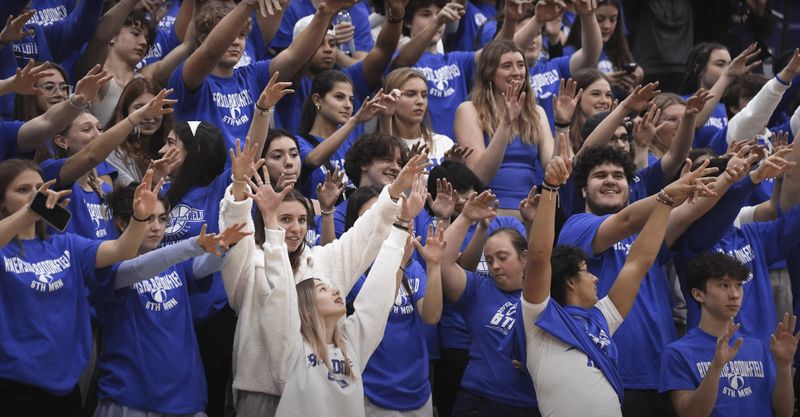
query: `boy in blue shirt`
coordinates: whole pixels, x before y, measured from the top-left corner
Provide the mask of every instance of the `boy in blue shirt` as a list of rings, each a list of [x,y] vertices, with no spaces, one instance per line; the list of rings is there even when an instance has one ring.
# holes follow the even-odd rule
[[[700,305],[701,317],[699,327],[691,330],[681,339],[667,346],[662,362],[659,392],[667,392],[679,416],[763,416],[792,416],[794,402],[791,365],[800,334],[791,335],[798,317],[786,314],[771,338],[770,346],[754,338],[740,335],[732,320],[741,306],[743,283],[750,274],[748,268],[731,256],[719,253],[707,253],[689,263],[687,282],[694,300]]]

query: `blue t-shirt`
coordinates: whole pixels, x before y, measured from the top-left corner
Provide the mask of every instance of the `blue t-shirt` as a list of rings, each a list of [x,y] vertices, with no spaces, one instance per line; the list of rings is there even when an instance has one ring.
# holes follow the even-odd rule
[[[768,222],[756,222],[744,224],[739,228],[731,226],[721,239],[712,246],[709,250],[726,254],[735,258],[747,266],[751,273],[744,284],[741,308],[735,319],[737,323],[742,323],[741,332],[768,344],[777,321],[769,269],[771,264],[785,258],[800,241],[800,207],[795,207],[779,219]],[[681,240],[677,250],[676,269],[683,283],[688,262],[697,255],[690,250],[688,241]],[[699,324],[700,316],[699,306],[693,300],[689,292],[683,284],[687,305],[687,328],[694,328]],[[712,234],[713,230],[705,233]],[[700,230],[695,232],[704,233]]]
[[[500,166],[494,178],[486,187],[496,194],[500,209],[518,209],[521,200],[525,199],[533,186],[540,183],[542,178],[537,173],[536,167],[540,165],[538,158],[538,146],[534,144],[526,144],[518,137],[514,137],[507,146]],[[491,138],[484,132],[484,143],[488,148]]]
[[[112,240],[119,237],[119,232],[113,221],[113,217],[106,200],[94,191],[86,191],[76,182],[69,184],[60,184],[60,172],[67,158],[61,159],[49,159],[44,161],[40,164],[45,180],[57,179],[57,189],[68,189],[72,191],[69,197],[70,201],[67,207],[72,215],[65,231],[91,239]],[[114,191],[112,185],[100,180],[100,186],[105,196]],[[103,167],[98,167],[98,171],[103,170],[108,174],[107,163],[103,162]],[[56,230],[50,230],[52,234]]]
[[[760,341],[737,332],[730,340],[731,345],[741,337],[743,342],[733,360],[725,364],[719,379],[717,399],[710,417],[760,416],[766,417],[773,416],[772,403],[772,396],[775,385],[776,372],[774,360],[768,346]],[[659,392],[665,392],[679,390],[696,390],[705,376],[715,353],[718,338],[696,328],[689,331],[686,336],[666,347],[662,361],[659,385]]]
[[[553,98],[559,94],[560,82],[562,78],[567,79],[571,77],[570,66],[570,56],[563,56],[550,60],[540,58],[530,69],[530,80],[531,86],[536,97],[537,104],[541,106],[547,115],[551,130],[555,136],[555,119],[553,105]]]
[[[274,48],[281,49],[287,48],[293,40],[293,33],[296,22],[306,16],[314,15],[316,11],[316,7],[312,4],[311,0],[297,0],[291,2],[285,11],[278,30],[273,39],[270,46]],[[346,10],[349,12],[355,31],[353,40],[358,51],[370,51],[374,46],[374,42],[371,35],[371,26],[369,22],[369,9],[365,2],[359,1],[356,4]]]
[[[641,283],[637,297],[630,312],[614,336],[619,352],[619,370],[625,389],[656,389],[660,365],[659,360],[665,346],[677,338],[677,333],[673,323],[669,284],[663,264],[668,260],[668,251],[663,248]],[[598,298],[606,296],[616,279],[624,264],[631,246],[637,235],[627,237],[600,254],[594,255],[592,249],[592,242],[599,227],[608,216],[598,216],[588,213],[572,215],[566,222],[560,232],[558,243],[574,246],[582,249],[588,257],[588,270],[598,277]]]
[[[28,22],[39,24],[43,26],[51,25],[54,22],[62,20],[75,9],[76,0],[30,0],[30,8],[37,11]]]
[[[422,265],[412,259],[405,269],[405,276],[411,290],[411,295],[402,283],[390,312],[383,339],[369,360],[362,374],[365,394],[371,402],[384,409],[404,411],[415,410],[423,406],[432,393],[428,377],[429,357],[423,330],[424,323],[419,315],[416,302],[425,297],[426,275]],[[348,299],[355,299],[367,276],[363,276],[352,289]]]
[[[724,106],[722,103],[718,103],[714,108],[707,122],[701,127],[695,130],[695,133],[692,145],[693,148],[699,148],[708,147],[711,140],[716,133],[727,126],[728,122],[727,114]],[[688,99],[692,94],[683,96],[684,99]]]
[[[294,93],[283,97],[275,106],[275,126],[297,134],[303,110],[303,104],[310,94],[313,82],[313,77],[302,77],[298,83],[293,84]],[[370,93],[370,90],[363,69],[363,60],[347,68],[340,70],[343,73],[353,82],[353,91],[354,95],[353,114],[355,114]],[[354,131],[363,131],[363,127],[360,124]]]
[[[207,387],[194,329],[187,284],[195,279],[192,266],[193,258],[173,266],[149,279],[136,283],[131,286],[113,291],[113,295],[97,302],[98,316],[103,327],[103,351],[98,359],[97,365],[99,370],[98,397],[110,399],[116,403],[136,409],[171,414],[184,414],[204,411],[206,406]],[[119,263],[111,268],[111,275],[116,277]]]
[[[459,21],[458,30],[453,34],[448,36],[447,46],[449,51],[475,51],[481,48],[478,43],[481,36],[481,30],[482,26],[497,15],[497,11],[494,2],[486,3],[467,1],[466,3],[464,16]]]
[[[638,171],[629,185],[629,203],[633,203],[639,200],[646,198],[659,192],[665,185],[665,181],[660,158],[647,167]]]
[[[501,353],[498,349],[505,336],[510,332],[516,323],[515,316],[521,296],[521,290],[506,292],[497,288],[493,279],[473,272],[466,272],[466,285],[463,293],[455,305],[463,315],[472,337],[469,350],[469,360],[461,382],[461,387],[471,392],[512,407],[536,408],[537,403],[532,382],[524,367],[519,368],[514,366],[511,360]]]
[[[18,144],[18,137],[19,131],[24,122],[20,121],[0,121],[0,161],[3,161],[7,159],[17,158],[19,153]]]
[[[101,242],[66,233],[51,236],[46,240],[19,240],[19,246],[13,241],[0,249],[3,259],[2,276],[0,280],[0,337],[0,378],[32,385],[57,395],[65,395],[75,387],[88,362],[92,341],[87,287],[99,285],[95,280],[96,253]]]
[[[271,61],[267,60],[257,62],[251,65],[236,68],[232,77],[225,78],[210,74],[205,79],[195,91],[189,91],[186,87],[182,78],[183,62],[172,74],[168,82],[168,88],[174,89],[174,98],[178,100],[174,107],[176,120],[187,121],[197,120],[210,122],[221,130],[226,140],[226,148],[232,148],[237,138],[241,140],[245,139],[251,122],[253,118],[254,105],[270,78],[269,65]]]
[[[219,233],[219,205],[230,182],[231,175],[230,170],[226,170],[208,185],[190,189],[170,211],[169,220],[161,247],[173,244],[199,235],[203,225],[207,224],[206,233]],[[215,272],[213,279],[194,281],[188,281],[193,318],[199,323],[213,316],[224,308],[227,304],[227,298],[220,274]]]
[[[330,170],[324,164],[310,171],[304,164],[303,171],[308,173],[302,185],[302,191],[305,196],[313,199],[317,199],[317,185],[325,182],[326,175]],[[333,169],[339,167],[343,172],[345,157],[347,152],[358,137],[355,129],[336,150],[330,157],[329,161]],[[304,136],[296,136],[300,158],[304,162],[309,153],[316,147],[314,143],[310,143]],[[353,187],[352,183],[346,175],[343,180],[346,187]],[[321,144],[325,139],[315,135],[308,135],[314,138]]]
[[[424,75],[428,81],[429,90],[428,97],[428,111],[431,119],[432,131],[442,134],[451,138],[456,138],[453,125],[457,107],[463,102],[469,100],[469,89],[473,80],[475,65],[475,52],[453,52],[445,54],[433,54],[426,51],[412,68]]]

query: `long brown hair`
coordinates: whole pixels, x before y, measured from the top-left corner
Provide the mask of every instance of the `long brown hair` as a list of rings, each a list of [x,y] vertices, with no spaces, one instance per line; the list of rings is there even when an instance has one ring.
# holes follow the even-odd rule
[[[34,161],[25,159],[10,159],[0,162],[0,206],[4,203],[7,190],[16,178],[25,171],[31,170],[37,173],[43,178],[43,174],[38,165]],[[35,233],[38,238],[44,240],[48,238],[44,222],[40,219],[35,222]],[[6,211],[4,205],[0,211],[0,219],[3,219],[13,214]],[[22,250],[22,248],[17,237],[13,239]]]
[[[293,189],[285,196],[283,202],[296,201],[300,203],[305,208],[307,217],[307,230],[315,230],[314,215],[314,210],[310,201],[297,189]],[[257,209],[253,215],[254,227],[254,240],[260,247],[265,241],[265,224],[260,211]],[[305,235],[300,245],[295,251],[289,253],[289,259],[293,272],[299,268],[300,256],[305,249],[307,244]],[[267,183],[270,178],[262,179]],[[262,175],[262,172],[257,175]]]
[[[495,102],[493,77],[499,65],[502,55],[510,52],[519,53],[525,62],[525,53],[511,41],[495,40],[484,47],[475,71],[475,84],[471,99],[479,117],[479,121],[484,132],[491,138],[500,122],[504,104]],[[511,132],[512,137],[519,136],[523,143],[530,144],[538,143],[539,137],[538,127],[541,121],[536,110],[535,98],[530,84],[529,69],[526,61],[523,79],[523,86],[520,92],[525,92],[527,96],[523,104],[522,112],[512,126]]]
[[[37,107],[36,99],[36,95],[29,95],[17,94],[14,101],[14,120],[28,121],[45,113]],[[49,69],[54,70],[61,74],[65,83],[69,83],[69,79],[64,68],[55,63],[47,62]],[[46,62],[36,61],[32,65],[38,66]]]
[[[421,79],[427,87],[427,78],[420,72],[410,68],[398,68],[389,73],[384,82],[384,91],[389,93],[395,89],[401,89],[404,84],[410,80],[416,78]],[[426,105],[425,113],[420,126],[420,130],[429,150],[433,150],[432,135],[432,131],[430,127],[430,116]],[[392,125],[396,125],[396,112],[392,117]]]
[[[126,139],[113,153],[128,163],[135,162],[141,172],[145,172],[151,159],[157,159],[158,152],[163,146],[172,127],[172,114],[164,114],[159,129],[145,142],[141,136],[138,127],[131,132]],[[129,116],[129,107],[140,96],[147,93],[157,95],[163,88],[155,81],[148,78],[138,77],[130,81],[123,90],[113,112],[111,120],[108,126],[113,126],[122,121]]]
[[[574,152],[577,153],[583,145],[584,139],[582,135],[582,127],[588,118],[583,116],[578,105],[575,110],[570,125],[570,130],[569,134],[570,144]],[[611,84],[607,75],[596,69],[592,68],[588,68],[577,71],[572,74],[572,79],[576,81],[576,91],[586,88],[598,80],[604,80],[609,83],[609,88]]]
[[[301,324],[300,328],[302,337],[312,346],[319,360],[325,364],[329,371],[334,371],[328,353],[326,335],[323,321],[316,304],[316,289],[317,279],[313,278],[311,279],[305,279],[296,285],[297,301],[299,315]],[[333,337],[334,345],[338,347],[341,351],[344,359],[344,375],[348,376],[352,376],[352,370],[346,346],[342,337],[342,331],[338,323],[333,332]]]

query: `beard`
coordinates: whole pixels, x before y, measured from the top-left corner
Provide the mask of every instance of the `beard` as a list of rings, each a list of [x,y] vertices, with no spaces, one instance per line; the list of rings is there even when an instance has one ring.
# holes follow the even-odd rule
[[[605,204],[601,204],[587,197],[586,204],[590,213],[600,216],[617,213],[627,206],[627,201],[614,205]]]

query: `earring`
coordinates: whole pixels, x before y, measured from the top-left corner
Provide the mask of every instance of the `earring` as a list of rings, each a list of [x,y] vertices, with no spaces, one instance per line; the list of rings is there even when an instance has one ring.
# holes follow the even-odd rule
[[[321,106],[318,104],[314,105],[316,106],[316,110],[319,111],[320,111]]]

